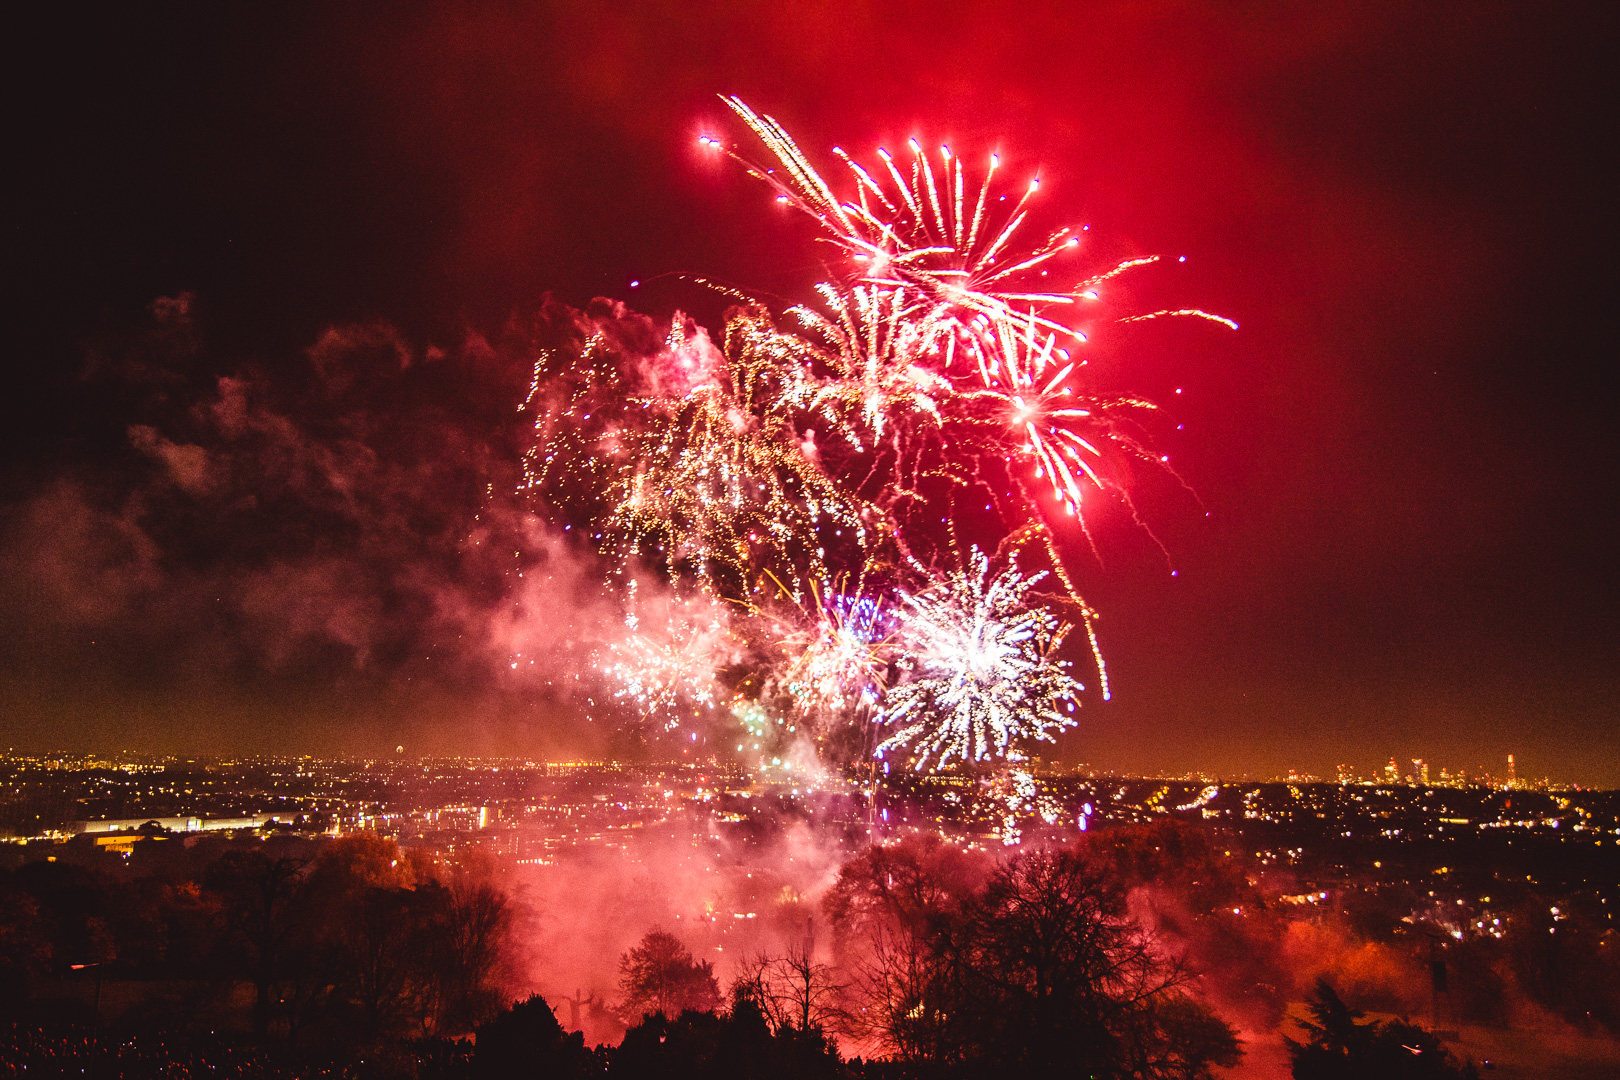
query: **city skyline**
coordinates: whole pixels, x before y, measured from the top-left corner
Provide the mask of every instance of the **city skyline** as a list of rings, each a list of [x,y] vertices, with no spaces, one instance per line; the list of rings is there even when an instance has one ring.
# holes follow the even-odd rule
[[[604,769],[655,770],[667,768],[700,768],[734,773],[740,777],[752,775],[748,763],[726,755],[692,758],[660,758],[656,757],[547,759],[518,755],[409,755],[401,745],[393,753],[338,755],[299,753],[243,754],[217,756],[139,752],[130,750],[86,752],[52,749],[26,753],[7,746],[0,759],[82,769],[103,768],[139,771],[176,765],[230,768],[245,764],[304,763],[314,766],[441,765],[539,770],[556,769]],[[1085,762],[1048,761],[1038,756],[1029,759],[1026,765],[1032,776],[1235,784],[1258,783],[1336,784],[1341,786],[1474,787],[1507,791],[1616,791],[1550,775],[1517,775],[1515,755],[1509,754],[1500,771],[1456,769],[1416,757],[1405,764],[1392,757],[1383,766],[1363,771],[1343,762],[1327,775],[1293,769],[1271,774],[1221,774],[1197,769],[1173,773],[1126,773],[1098,769]],[[808,776],[798,781],[790,774],[759,776],[760,783],[802,786],[808,791],[844,789],[859,781],[846,777]],[[945,770],[945,777],[974,777],[975,770]]]

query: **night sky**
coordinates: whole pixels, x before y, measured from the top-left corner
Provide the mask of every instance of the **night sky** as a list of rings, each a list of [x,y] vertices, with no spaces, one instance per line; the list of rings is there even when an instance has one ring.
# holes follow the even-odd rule
[[[5,48],[12,315],[0,478],[0,745],[221,753],[248,751],[580,752],[608,745],[531,688],[502,679],[487,623],[515,585],[513,568],[544,564],[511,501],[523,396],[541,304],[616,299],[660,319],[680,307],[717,331],[724,303],[689,282],[696,274],[797,303],[818,275],[822,252],[761,186],[697,147],[699,134],[746,135],[716,97],[733,93],[782,120],[818,161],[837,144],[864,158],[915,134],[1041,177],[1044,223],[1086,223],[1094,266],[1145,253],[1169,258],[1120,284],[1124,308],[1205,307],[1240,322],[1110,326],[1095,335],[1097,377],[1166,405],[1159,444],[1192,490],[1149,482],[1139,508],[1164,550],[1119,512],[1097,520],[1097,553],[1075,552],[1114,678],[1113,701],[1089,700],[1062,756],[1108,770],[1252,774],[1378,767],[1391,757],[1499,775],[1514,752],[1522,775],[1620,787],[1620,620],[1616,619],[1613,319],[1612,21],[1607,4],[1095,4],[687,4],[120,6],[13,29]]]

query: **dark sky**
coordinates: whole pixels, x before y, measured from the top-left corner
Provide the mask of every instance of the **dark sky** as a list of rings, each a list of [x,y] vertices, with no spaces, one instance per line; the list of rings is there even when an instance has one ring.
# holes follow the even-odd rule
[[[715,96],[732,92],[782,119],[815,157],[840,144],[860,156],[917,134],[1039,173],[1051,221],[1089,223],[1096,256],[1179,255],[1121,285],[1126,307],[1207,307],[1242,325],[1115,326],[1098,335],[1098,372],[1169,406],[1164,448],[1201,501],[1149,484],[1141,507],[1179,574],[1144,534],[1107,518],[1080,570],[1115,678],[1112,703],[1089,702],[1066,756],[1116,770],[1268,774],[1425,757],[1437,766],[1500,772],[1511,751],[1522,773],[1620,787],[1620,622],[1616,616],[1613,343],[1612,81],[1613,27],[1607,4],[1028,4],[177,5],[80,10],[6,35],[12,340],[2,436],[0,744],[206,751],[376,749],[566,751],[566,724],[519,688],[491,683],[468,611],[506,603],[514,569],[488,555],[523,530],[480,500],[510,483],[525,336],[545,295],[576,306],[606,295],[662,318],[679,305],[714,326],[722,306],[673,275],[702,274],[798,301],[818,271],[818,252],[757,185],[698,151],[699,133],[741,134]]]

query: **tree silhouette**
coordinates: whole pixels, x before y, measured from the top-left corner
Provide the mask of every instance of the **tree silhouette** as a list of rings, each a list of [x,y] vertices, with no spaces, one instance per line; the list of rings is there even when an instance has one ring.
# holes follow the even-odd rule
[[[833,1080],[843,1074],[837,1051],[821,1032],[784,1028],[774,1032],[755,1003],[745,996],[736,998],[729,1013],[686,1011],[672,1020],[660,1013],[649,1014],[627,1032],[619,1047],[613,1052],[608,1075],[611,1080],[756,1080],[765,1076],[777,1080]]]
[[[1394,1080],[1478,1080],[1473,1065],[1459,1065],[1431,1033],[1420,1027],[1400,1022],[1361,1022],[1364,1012],[1349,1007],[1326,980],[1319,978],[1306,1007],[1315,1021],[1297,1021],[1309,1037],[1304,1044],[1287,1038],[1294,1080],[1353,1080],[1373,1076]]]
[[[1141,1077],[1156,1080],[1203,1080],[1214,1066],[1235,1064],[1241,1055],[1234,1031],[1187,992],[1194,975],[1177,960],[1162,956],[1125,910],[1124,891],[1106,860],[1091,858],[1085,849],[1023,852],[1005,860],[979,889],[967,884],[975,867],[925,844],[871,853],[847,867],[827,904],[836,926],[860,939],[862,950],[850,1010],[895,1058],[946,1075]]]
[[[491,884],[457,876],[447,885],[418,886],[418,892],[426,893],[429,901],[419,946],[432,1007],[432,1024],[440,1034],[466,1032],[495,1013],[501,1004],[502,953],[513,916],[506,895]]]
[[[422,982],[418,977],[422,956],[414,930],[423,922],[420,898],[411,890],[371,887],[351,899],[348,913],[333,929],[339,963],[337,988],[343,1001],[353,1008],[346,1026],[350,1034],[372,1043],[407,1033],[415,1016],[420,1016]]]
[[[815,961],[811,941],[789,947],[782,956],[761,956],[746,964],[733,986],[733,999],[746,999],[759,1009],[774,1030],[835,1031],[847,1026],[847,1013],[842,1004],[847,987],[832,967]]]
[[[891,846],[874,846],[844,866],[823,905],[834,926],[836,952],[841,958],[849,981],[844,994],[843,1030],[854,1037],[875,1040],[898,1059],[913,1062],[949,1063],[962,1057],[953,1002],[961,995],[960,972],[945,946],[991,869],[987,859],[961,850],[936,836],[912,835]]]
[[[0,1018],[9,1019],[27,999],[32,984],[46,972],[51,958],[50,942],[45,933],[37,902],[26,893],[0,879]]]
[[[968,1028],[962,1037],[973,1058],[997,1068],[1041,1076],[1067,1074],[1106,1076],[1204,1076],[1212,1063],[1234,1064],[1239,1054],[1235,1033],[1208,1010],[1180,992],[1192,976],[1180,963],[1157,956],[1139,927],[1125,913],[1123,892],[1115,879],[1080,850],[1034,852],[1013,856],[999,869],[947,945],[963,972],[963,996],[955,1012]]]
[[[293,939],[314,913],[306,902],[309,876],[307,859],[273,858],[256,851],[228,851],[211,869],[209,884],[222,899],[233,954],[254,986],[253,1029],[260,1038],[268,1032],[275,1000],[274,992],[287,964],[287,954]]]
[[[621,987],[625,995],[624,1010],[628,1018],[656,1012],[670,1018],[685,1011],[710,1012],[718,1008],[721,1000],[719,988],[709,961],[696,961],[687,948],[675,936],[656,928],[647,933],[639,944],[625,953],[620,961]]]
[[[561,1080],[569,1080],[600,1072],[600,1068],[591,1068],[595,1056],[584,1047],[582,1034],[565,1032],[544,998],[537,994],[515,1004],[478,1027],[472,1069],[473,1077],[495,1080],[521,1076],[540,1076]]]
[[[588,995],[583,995],[577,987],[572,996],[565,996],[561,999],[569,1004],[570,1016],[569,1028],[577,1030],[582,1028],[581,1016],[602,1005],[601,1000],[594,990]]]

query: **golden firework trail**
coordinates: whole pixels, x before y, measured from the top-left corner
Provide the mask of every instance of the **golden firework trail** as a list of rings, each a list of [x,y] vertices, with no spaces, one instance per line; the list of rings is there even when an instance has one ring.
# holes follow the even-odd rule
[[[1076,303],[1073,294],[1019,286],[1025,275],[1080,245],[1078,231],[1069,226],[1056,231],[1032,252],[1013,253],[1013,240],[1028,218],[1028,204],[1040,188],[1038,177],[1030,179],[1010,214],[996,227],[989,226],[986,209],[1001,160],[991,153],[969,213],[963,161],[947,147],[938,148],[939,167],[916,139],[908,141],[909,163],[905,170],[884,148],[877,151],[882,164],[881,180],[838,147],[833,150],[856,180],[854,198],[841,200],[783,127],[773,118],[757,113],[736,97],[724,99],[768,149],[782,168],[759,166],[708,136],[704,144],[729,152],[753,175],[773,187],[779,199],[817,220],[829,240],[842,249],[857,268],[857,280],[883,290],[913,288],[922,310],[942,306],[949,311],[996,318],[1033,310],[1041,327],[1082,340],[1084,334],[1044,314],[1048,308]]]

